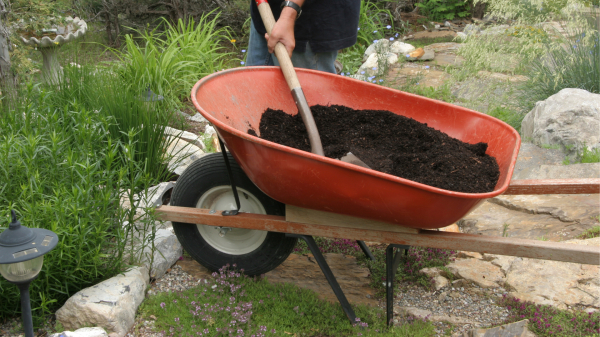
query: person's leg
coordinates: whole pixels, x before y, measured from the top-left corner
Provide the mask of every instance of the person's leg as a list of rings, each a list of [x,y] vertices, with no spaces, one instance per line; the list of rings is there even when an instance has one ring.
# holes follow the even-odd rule
[[[293,66],[299,68],[304,68],[323,71],[328,72],[335,74],[337,73],[335,67],[334,63],[337,57],[337,51],[321,53],[314,53],[311,49],[308,43],[304,52],[300,52],[294,51],[291,58]],[[279,64],[276,57],[273,57],[275,66],[279,66]]]
[[[251,19],[250,26],[250,34],[246,60],[246,66],[257,66],[274,65],[272,56],[268,51],[267,43],[263,36],[260,35],[256,30]]]

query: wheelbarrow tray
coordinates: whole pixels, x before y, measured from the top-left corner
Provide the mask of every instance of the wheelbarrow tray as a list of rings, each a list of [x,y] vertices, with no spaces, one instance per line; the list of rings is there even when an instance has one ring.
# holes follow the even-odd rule
[[[412,118],[467,143],[488,142],[487,153],[497,160],[501,175],[494,190],[486,193],[464,193],[445,190],[278,144],[249,135],[247,131],[251,127],[257,132],[262,115],[267,108],[278,109],[293,115],[298,111],[279,67],[244,67],[219,72],[203,78],[192,88],[192,101],[198,111],[211,122],[235,159],[255,185],[270,197],[285,204],[390,223],[412,228],[433,229],[447,226],[462,218],[484,200],[501,194],[508,188],[520,146],[520,136],[514,129],[504,122],[473,110],[342,76],[305,69],[295,69],[309,105],[343,105],[354,109],[387,110],[396,114]]]

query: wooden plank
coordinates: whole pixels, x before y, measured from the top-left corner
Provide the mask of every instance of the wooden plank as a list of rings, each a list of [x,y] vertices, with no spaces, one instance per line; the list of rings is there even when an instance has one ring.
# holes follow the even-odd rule
[[[600,265],[600,247],[569,244],[554,242],[477,235],[437,231],[421,230],[416,234],[354,228],[348,228],[314,224],[307,224],[285,221],[284,217],[278,216],[242,213],[235,216],[223,216],[218,213],[210,214],[208,209],[200,209],[170,206],[162,206],[156,209],[156,213],[160,219],[184,223],[241,228],[298,234],[369,241],[458,250],[550,260],[588,264]]]
[[[507,190],[502,194],[507,195],[520,195],[543,194],[596,194],[600,193],[600,178],[583,178],[579,179],[542,179],[520,180],[512,180]]]
[[[334,213],[303,208],[290,205],[286,205],[286,221],[309,224],[314,224],[350,228],[388,231],[392,232],[409,233],[415,234],[419,232],[419,229],[405,227],[397,225],[373,220],[363,219],[355,217]]]

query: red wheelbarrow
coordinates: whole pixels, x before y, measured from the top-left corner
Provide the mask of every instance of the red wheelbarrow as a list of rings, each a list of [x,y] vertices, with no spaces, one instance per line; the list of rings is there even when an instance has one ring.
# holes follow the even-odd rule
[[[263,111],[268,108],[279,109],[291,114],[298,112],[279,67],[245,67],[218,72],[200,80],[192,89],[192,100],[197,110],[214,125],[230,154],[210,154],[196,161],[181,175],[173,192],[170,206],[160,206],[156,211],[163,220],[171,220],[179,240],[188,253],[208,269],[215,270],[228,263],[235,263],[247,273],[253,275],[265,273],[281,264],[292,251],[297,239],[294,235],[311,235],[460,250],[592,264],[600,264],[600,248],[559,243],[443,232],[434,230],[451,224],[462,218],[486,199],[503,194],[599,193],[600,179],[510,181],[521,141],[519,134],[506,123],[476,111],[345,77],[317,71],[296,69],[306,97],[311,105],[343,105],[356,109],[387,110],[419,121],[468,143],[488,142],[487,154],[496,158],[500,169],[499,180],[493,192],[476,194],[448,191],[270,142],[248,134],[250,127],[257,131]]]

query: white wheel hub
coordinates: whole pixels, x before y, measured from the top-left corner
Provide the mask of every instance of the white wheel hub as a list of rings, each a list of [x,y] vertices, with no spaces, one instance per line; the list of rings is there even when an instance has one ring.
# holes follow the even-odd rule
[[[261,231],[237,228],[209,226],[198,224],[197,228],[204,240],[214,248],[224,253],[232,255],[240,255],[250,253],[259,247],[264,241],[268,233],[267,231]],[[218,211],[236,209],[235,197],[230,186],[217,186],[204,193],[197,203],[196,207]],[[246,190],[238,187],[237,189],[240,200],[240,211],[249,213],[266,214],[265,209],[257,198]]]

